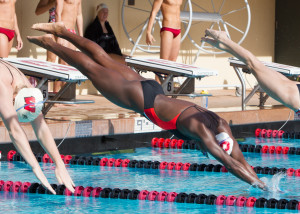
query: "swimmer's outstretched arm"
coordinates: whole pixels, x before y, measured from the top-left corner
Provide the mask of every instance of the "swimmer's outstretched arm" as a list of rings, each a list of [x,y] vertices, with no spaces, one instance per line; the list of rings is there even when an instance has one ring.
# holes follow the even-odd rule
[[[64,184],[68,190],[69,189],[72,193],[76,190],[74,189],[75,185],[66,169],[65,165],[61,158],[60,154],[56,146],[55,142],[51,133],[48,126],[45,121],[42,114],[40,114],[35,120],[31,122],[31,124],[34,130],[38,140],[41,145],[44,149],[49,155],[55,164],[56,165],[55,174],[59,184]]]
[[[0,115],[7,129],[13,144],[20,153],[25,160],[31,167],[33,171],[36,176],[40,181],[44,187],[54,194],[56,193],[49,183],[47,179],[41,169],[39,164],[34,155],[30,147],[27,137],[18,120],[18,118],[12,102],[13,98],[13,93],[11,85],[6,85],[0,81],[0,99],[2,102],[0,106]]]
[[[297,111],[300,107],[300,101],[299,92],[297,86],[296,87],[297,82],[290,80],[280,73],[268,68],[261,63],[252,53],[231,40],[227,36],[225,32],[208,29],[206,32],[206,37],[202,38],[202,41],[206,42],[219,49],[227,52],[231,54],[246,64],[256,78],[263,90],[270,96],[281,103],[295,111]]]
[[[212,155],[220,162],[225,166],[227,170],[240,179],[255,187],[258,187],[263,190],[267,190],[267,188],[266,184],[261,181],[254,172],[251,171],[241,163],[227,154],[218,144],[215,139],[215,138],[211,132],[203,125],[199,128],[199,130],[197,131],[201,132],[201,137],[204,144],[210,154]]]

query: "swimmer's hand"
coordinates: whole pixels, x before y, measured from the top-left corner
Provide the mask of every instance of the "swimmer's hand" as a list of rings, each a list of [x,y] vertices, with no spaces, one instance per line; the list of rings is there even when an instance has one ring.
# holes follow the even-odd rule
[[[60,184],[64,184],[68,190],[70,190],[73,194],[75,190],[75,188],[74,190],[75,185],[70,176],[67,170],[66,169],[65,165],[59,165],[59,163],[56,167],[55,172],[56,177],[59,183]]]
[[[258,181],[254,181],[251,185],[252,186],[255,188],[259,188],[264,191],[269,191],[269,189],[267,185],[263,182],[259,180]]]
[[[36,167],[32,169],[36,177],[40,180],[41,184],[53,194],[56,195],[56,193],[48,181],[44,174],[39,166],[37,167]]]
[[[16,41],[17,39],[17,43],[16,48],[18,51],[22,49],[23,47],[23,42],[21,37],[19,36],[17,36]]]
[[[205,42],[219,49],[224,51],[228,51],[228,48],[226,44],[228,41],[229,40],[230,40],[227,35],[226,32],[222,31],[218,31],[211,29],[207,29],[205,32],[205,37],[203,37],[201,38],[201,42]]]
[[[154,37],[153,37],[151,33],[147,33],[146,36],[146,44],[150,46],[151,44],[152,46],[154,41],[155,42],[156,41]]]

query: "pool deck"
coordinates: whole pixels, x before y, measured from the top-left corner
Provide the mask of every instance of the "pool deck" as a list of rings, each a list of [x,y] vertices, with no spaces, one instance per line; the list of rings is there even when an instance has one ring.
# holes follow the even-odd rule
[[[136,133],[161,131],[151,124],[140,115],[132,111],[118,107],[110,102],[101,95],[80,95],[75,98],[80,99],[95,100],[94,104],[87,104],[63,106],[56,106],[51,109],[46,116],[47,122],[55,139],[83,137],[89,137],[109,135],[129,134]],[[241,111],[241,97],[235,96],[235,90],[210,90],[209,93],[213,95],[208,98],[208,109],[215,112],[220,116],[224,118],[228,123],[234,125],[241,124],[267,122],[280,121],[286,121],[289,116],[290,110],[271,98],[267,100],[265,109],[259,109],[257,106],[259,101],[256,95],[249,101],[245,111]],[[2,122],[0,123],[0,143],[6,143],[11,142],[7,131]],[[23,127],[30,141],[35,141],[36,138],[30,124],[22,124]],[[180,97],[179,99],[187,100],[195,103],[201,106],[201,97],[197,98]],[[294,114],[292,111],[290,120],[294,120]]]

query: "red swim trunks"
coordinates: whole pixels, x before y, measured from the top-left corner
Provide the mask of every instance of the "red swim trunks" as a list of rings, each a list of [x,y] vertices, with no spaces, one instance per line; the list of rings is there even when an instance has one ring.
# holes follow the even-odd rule
[[[181,29],[175,29],[167,27],[162,27],[160,31],[161,32],[165,31],[169,31],[169,32],[173,33],[173,38],[175,38],[181,33]]]
[[[76,34],[76,33],[75,29],[67,29],[68,31],[74,34]]]
[[[15,30],[5,29],[7,28],[1,28],[0,26],[0,33],[5,34],[7,36],[8,40],[9,41],[10,41],[14,38],[15,34]]]

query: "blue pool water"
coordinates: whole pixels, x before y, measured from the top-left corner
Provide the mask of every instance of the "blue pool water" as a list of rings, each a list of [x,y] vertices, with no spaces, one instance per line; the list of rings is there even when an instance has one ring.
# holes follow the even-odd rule
[[[268,199],[273,198],[279,199],[284,198],[289,200],[294,199],[300,201],[300,177],[291,176],[287,176],[281,179],[279,183],[279,188],[284,192],[264,192],[253,188],[228,173],[160,170],[150,169],[124,168],[69,165],[68,169],[76,185],[89,186],[96,187],[96,186],[113,188],[146,190],[150,191],[183,192],[187,193],[243,196],[248,197],[252,196],[258,198],[263,197]],[[94,212],[114,213],[224,213],[299,213],[297,211],[272,209],[221,206],[209,205],[172,203],[166,202],[113,199],[59,196],[35,194],[27,194],[0,192],[1,213],[40,213],[44,212],[51,213],[96,213]],[[217,161],[206,159],[198,150],[187,150],[148,148],[140,148],[128,153],[101,155],[100,157],[128,159],[160,161],[190,163],[207,163],[217,164]],[[281,167],[299,169],[300,155],[278,155],[250,153],[243,153],[247,161],[253,166]],[[38,182],[31,170],[25,163],[19,162],[0,162],[0,180],[3,180]],[[300,140],[276,142],[259,142],[254,138],[247,138],[244,143],[251,144],[291,146],[300,147]],[[42,167],[50,183],[57,183],[54,174],[54,165],[50,164],[41,164]],[[272,175],[257,175],[271,184]]]

